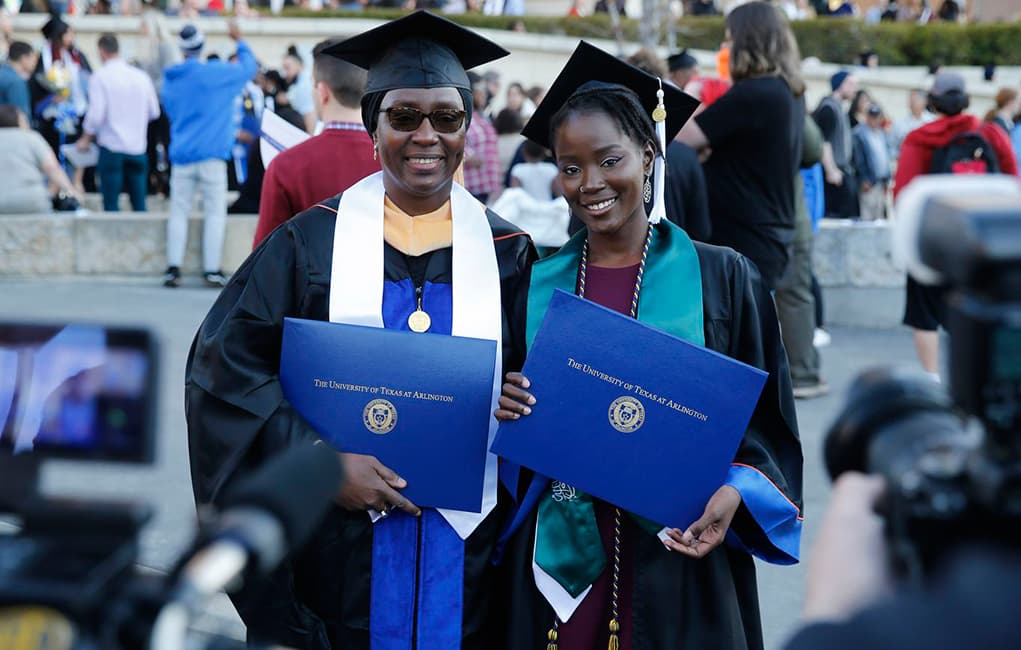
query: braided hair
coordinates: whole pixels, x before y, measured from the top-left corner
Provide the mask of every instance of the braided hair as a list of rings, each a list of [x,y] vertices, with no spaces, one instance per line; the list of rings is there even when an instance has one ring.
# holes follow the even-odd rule
[[[574,114],[601,113],[611,118],[625,135],[642,148],[646,143],[651,144],[657,156],[663,155],[650,114],[642,104],[635,92],[624,86],[599,82],[587,82],[574,92],[553,116],[550,121],[548,141],[555,156],[555,134],[569,116]]]

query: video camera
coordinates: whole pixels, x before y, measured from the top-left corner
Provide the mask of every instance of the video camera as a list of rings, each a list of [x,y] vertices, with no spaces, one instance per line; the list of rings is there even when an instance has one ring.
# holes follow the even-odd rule
[[[138,533],[152,515],[149,507],[135,503],[111,503],[43,497],[39,489],[40,465],[48,458],[152,464],[154,458],[157,361],[155,340],[146,330],[79,324],[49,325],[0,323],[0,511],[19,522],[8,535],[0,526],[0,648],[163,649],[242,646],[227,639],[207,637],[198,645],[188,626],[211,596],[251,575],[268,573],[311,535],[333,500],[341,481],[341,467],[335,452],[323,445],[291,449],[235,484],[224,496],[220,512],[203,523],[197,543],[168,577],[137,572]]]
[[[847,403],[826,435],[825,458],[831,478],[851,469],[884,476],[888,489],[880,509],[885,516],[896,571],[910,580],[921,582],[943,561],[947,552],[964,544],[1017,545],[1021,538],[1021,186],[1014,178],[990,176],[937,176],[918,178],[904,190],[898,208],[895,243],[912,276],[920,282],[944,287],[950,343],[950,391],[928,378],[888,369],[874,369],[859,376],[851,387]]]

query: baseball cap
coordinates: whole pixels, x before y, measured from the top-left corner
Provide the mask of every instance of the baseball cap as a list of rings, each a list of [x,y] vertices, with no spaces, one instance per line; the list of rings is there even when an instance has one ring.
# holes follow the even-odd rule
[[[185,26],[180,30],[178,43],[181,50],[188,53],[195,53],[201,50],[204,45],[204,34],[196,27],[190,24]]]
[[[935,96],[941,96],[950,93],[954,93],[965,94],[965,83],[963,77],[957,73],[949,72],[940,72],[935,76],[932,87],[930,91],[930,95]]]

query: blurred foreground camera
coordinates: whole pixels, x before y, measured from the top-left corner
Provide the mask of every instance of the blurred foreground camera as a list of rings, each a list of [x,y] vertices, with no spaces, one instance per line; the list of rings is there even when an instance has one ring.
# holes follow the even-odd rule
[[[1021,538],[1021,187],[1014,178],[935,176],[916,179],[904,192],[899,204],[895,248],[918,282],[943,286],[950,343],[949,391],[926,377],[882,368],[866,372],[853,383],[845,407],[831,427],[825,441],[825,459],[832,478],[850,469],[884,476],[888,486],[883,508],[896,568],[910,579],[921,580],[942,562],[947,552],[969,542],[1017,548]]]
[[[19,524],[0,528],[0,648],[30,648],[98,650],[129,648],[160,650],[241,647],[234,640],[190,634],[191,620],[203,611],[208,598],[250,576],[266,574],[311,536],[341,485],[341,466],[335,451],[324,445],[289,448],[226,490],[217,513],[203,523],[198,540],[169,576],[137,573],[138,534],[152,514],[147,505],[50,498],[41,494],[38,483],[41,464],[51,457],[79,461],[113,461],[147,465],[153,462],[156,360],[155,341],[146,330],[80,324],[50,325],[0,323],[0,512]]]

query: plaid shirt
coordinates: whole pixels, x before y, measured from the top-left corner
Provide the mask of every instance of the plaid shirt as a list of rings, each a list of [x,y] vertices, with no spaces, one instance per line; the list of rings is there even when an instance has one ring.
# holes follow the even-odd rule
[[[470,166],[465,163],[464,172],[465,186],[472,195],[490,195],[495,193],[501,188],[502,180],[499,168],[498,136],[490,121],[479,111],[475,111],[466,134],[465,147],[465,159],[481,159],[482,164],[478,166]]]

